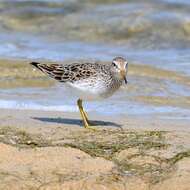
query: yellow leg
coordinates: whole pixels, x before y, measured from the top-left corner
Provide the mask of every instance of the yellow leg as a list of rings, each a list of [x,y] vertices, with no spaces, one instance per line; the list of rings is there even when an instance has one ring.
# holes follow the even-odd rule
[[[87,112],[83,109],[82,109],[84,116],[87,122],[90,123],[88,117]],[[83,107],[82,106],[82,108],[83,108]]]
[[[95,130],[93,127],[89,126],[89,121],[87,115],[87,114],[84,110],[82,104],[82,100],[80,99],[78,99],[77,104],[79,108],[80,113],[84,124],[85,129],[86,128]]]

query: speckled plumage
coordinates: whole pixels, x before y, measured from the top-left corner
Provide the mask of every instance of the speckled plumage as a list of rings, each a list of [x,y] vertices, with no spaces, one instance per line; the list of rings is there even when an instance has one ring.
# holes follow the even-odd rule
[[[122,57],[117,57],[113,59],[111,64],[91,63],[73,63],[65,65],[59,64],[43,64],[34,62],[30,63],[49,76],[69,86],[73,91],[79,98],[77,102],[84,124],[84,127],[86,128],[93,129],[89,125],[89,121],[86,113],[83,108],[82,103],[82,99],[89,100],[99,99],[106,98],[110,96],[119,89],[123,82],[127,83],[126,75],[128,68],[128,64],[126,60]]]
[[[81,94],[83,93],[78,92],[82,97],[80,98],[88,99],[105,98],[110,96],[122,85],[123,81],[123,79],[116,76],[115,75],[115,74],[112,70],[112,64],[90,63],[73,63],[64,65],[58,64],[44,64],[32,62],[31,64],[35,66],[43,72],[49,76],[61,82],[65,83],[79,91],[86,93],[88,93],[88,97]],[[125,59],[118,57],[120,58],[117,58],[119,62],[121,62]]]

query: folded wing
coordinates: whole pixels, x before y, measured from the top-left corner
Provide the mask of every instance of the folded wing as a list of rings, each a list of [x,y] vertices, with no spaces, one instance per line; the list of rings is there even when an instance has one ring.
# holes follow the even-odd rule
[[[35,62],[31,62],[30,64],[36,67],[44,73],[60,82],[72,82],[70,83],[80,80],[85,79],[96,74],[97,71],[96,70],[93,63],[86,64],[80,63],[75,63],[67,65],[55,64],[43,64]]]

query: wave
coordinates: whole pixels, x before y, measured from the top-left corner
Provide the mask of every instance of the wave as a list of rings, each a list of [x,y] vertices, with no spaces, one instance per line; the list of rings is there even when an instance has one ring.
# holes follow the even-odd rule
[[[72,1],[57,1],[53,3],[49,1],[7,1],[1,2],[1,18],[0,31],[16,33],[19,32],[41,36],[45,36],[49,39],[58,41],[69,40],[75,40],[89,42],[105,42],[129,45],[127,47],[138,48],[172,48],[185,48],[190,47],[190,30],[189,9],[185,0],[181,3],[173,0],[143,1],[127,1],[127,4],[123,1],[118,1],[101,4],[99,0],[92,3],[87,3],[87,1]]]
[[[10,109],[27,110],[35,110],[52,111],[61,111],[72,112],[76,112],[77,110],[76,106],[68,105],[49,105],[51,106],[37,104],[32,102],[24,102],[13,100],[0,100],[0,108],[5,109]]]

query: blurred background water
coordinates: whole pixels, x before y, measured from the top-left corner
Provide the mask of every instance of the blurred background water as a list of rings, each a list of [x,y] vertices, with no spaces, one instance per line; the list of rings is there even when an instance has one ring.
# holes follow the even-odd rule
[[[47,78],[37,78],[42,81],[40,86],[36,87],[29,85],[11,86],[7,84],[17,80],[26,74],[24,80],[28,79],[33,80],[29,73],[25,72],[24,67],[18,68],[11,63],[22,61],[28,66],[28,62],[35,60],[49,62],[70,62],[78,60],[83,60],[104,61],[109,62],[116,56],[124,56],[128,59],[129,65],[128,87],[123,87],[120,92],[109,99],[102,102],[93,102],[88,104],[88,110],[95,110],[99,113],[104,114],[160,114],[169,113],[171,117],[178,117],[181,119],[190,119],[190,9],[190,4],[189,0],[106,0],[88,0],[0,0],[0,60],[11,60],[4,63],[0,64],[0,68],[3,74],[0,77],[0,108],[34,109],[68,111],[77,111],[75,104],[75,98],[63,87],[57,84],[45,85],[43,83]],[[18,70],[17,74],[13,76],[13,68]]]

